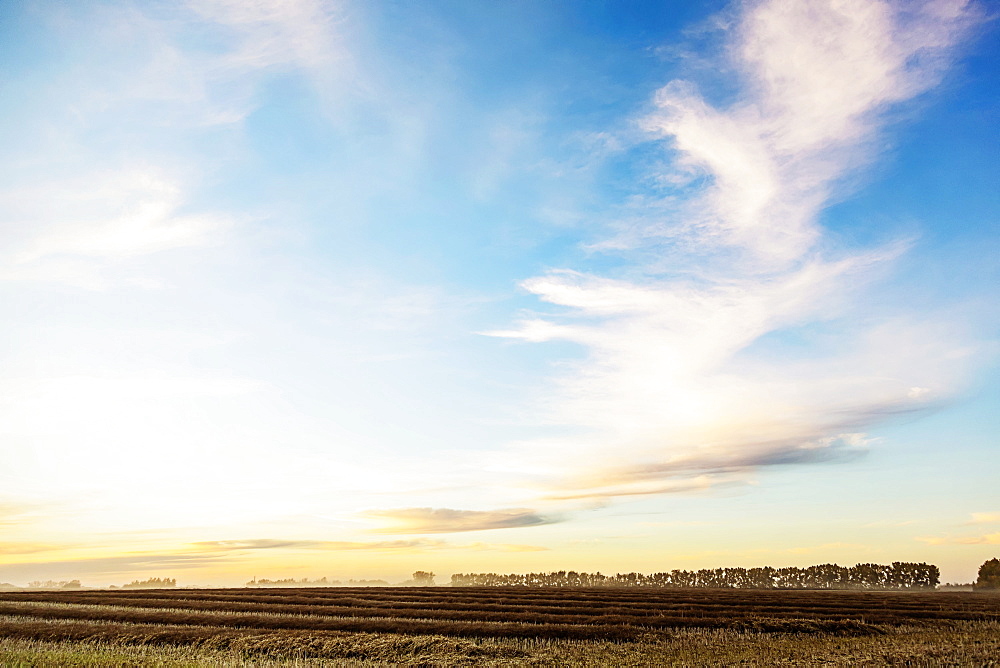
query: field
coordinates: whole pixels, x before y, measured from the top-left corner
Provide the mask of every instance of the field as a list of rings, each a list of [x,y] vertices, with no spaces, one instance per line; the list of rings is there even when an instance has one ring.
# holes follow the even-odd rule
[[[977,592],[890,592],[669,589],[441,588],[356,588],[97,591],[29,591],[0,593],[0,665],[32,666],[352,665],[402,664],[409,665],[799,665],[1000,665],[1000,595]]]

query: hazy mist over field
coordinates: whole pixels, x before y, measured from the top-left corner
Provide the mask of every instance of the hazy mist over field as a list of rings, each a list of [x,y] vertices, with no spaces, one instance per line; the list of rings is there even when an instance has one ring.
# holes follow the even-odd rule
[[[94,587],[157,576],[188,584],[241,585],[252,578],[406,578],[417,569],[438,573],[574,570],[603,572],[906,561],[938,564],[942,581],[971,581],[982,561],[1000,554],[998,315],[1000,275],[1000,67],[995,10],[987,2],[838,0],[717,2],[375,2],[319,0],[29,1],[0,5],[0,452],[0,583],[77,579]]]

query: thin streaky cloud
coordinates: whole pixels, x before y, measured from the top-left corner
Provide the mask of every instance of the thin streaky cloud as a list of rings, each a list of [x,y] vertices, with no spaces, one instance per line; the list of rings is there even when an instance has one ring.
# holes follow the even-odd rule
[[[235,35],[234,49],[227,53],[220,66],[235,69],[264,69],[280,67],[295,67],[318,72],[344,66],[348,56],[338,36],[338,23],[342,18],[340,3],[315,0],[255,0],[248,2],[228,0],[190,0],[187,4],[196,13],[203,18],[229,28]]]
[[[28,246],[14,257],[15,264],[26,264],[51,256],[77,256],[107,258],[127,257],[183,247],[201,245],[209,241],[212,233],[228,227],[224,216],[180,216],[177,211],[184,203],[177,185],[155,175],[135,170],[129,170],[120,173],[96,176],[87,183],[54,185],[34,193],[34,200],[21,206],[29,216],[32,208],[36,210],[36,219],[55,221],[54,229],[34,238]]]
[[[882,521],[870,522],[863,525],[863,528],[874,528],[881,529],[899,527],[910,526],[918,523],[918,520],[904,520],[902,521]]]
[[[1000,545],[1000,532],[974,536],[942,536],[921,537],[916,540],[931,545],[939,546],[944,545]]]
[[[27,513],[27,509],[22,504],[14,503],[0,503],[0,525],[7,524],[12,524],[23,520]]]
[[[523,552],[538,552],[551,551],[549,547],[525,544],[488,543],[482,542],[476,542],[461,546],[464,549],[474,551],[487,551],[510,552],[516,553]]]
[[[555,518],[542,516],[532,509],[517,508],[483,511],[463,510],[444,508],[402,508],[400,509],[372,510],[364,512],[361,516],[366,519],[379,521],[385,525],[371,530],[376,533],[413,534],[440,533],[452,533],[474,531],[531,527],[549,524],[559,521]]]
[[[420,538],[414,539],[383,541],[331,541],[309,540],[258,539],[236,540],[200,541],[189,544],[196,551],[219,552],[240,552],[250,550],[283,550],[287,551],[314,550],[329,552],[352,551],[408,551],[419,552],[427,550],[491,551],[506,552],[527,552],[548,551],[547,547],[533,545],[481,542],[458,544],[436,539]]]
[[[409,550],[438,548],[448,545],[442,541],[429,540],[425,539],[369,542],[300,540],[262,539],[202,541],[190,544],[197,550],[203,550],[224,552],[250,550],[316,550],[333,551],[356,550]]]
[[[0,580],[22,580],[28,578],[39,578],[59,580],[103,576],[113,576],[148,571],[171,571],[195,569],[210,565],[221,565],[234,563],[231,556],[223,554],[166,554],[148,553],[117,556],[44,561],[37,559],[16,563],[8,563],[0,565]]]
[[[107,269],[119,261],[160,252],[222,243],[234,223],[229,215],[180,213],[184,203],[182,187],[160,175],[140,170],[128,170],[114,173],[99,173],[82,180],[60,183],[51,182],[39,187],[10,190],[0,195],[6,206],[7,225],[35,231],[32,235],[11,242],[1,259],[0,280],[62,282],[90,288],[109,287]]]
[[[165,129],[219,127],[241,123],[259,104],[259,88],[274,73],[301,73],[331,97],[342,81],[353,75],[353,60],[345,42],[340,3],[311,0],[263,0],[252,2],[231,2],[227,0],[194,0],[169,6],[140,8],[103,17],[113,35],[140,46],[132,55],[134,62],[117,71],[114,88],[98,80],[84,94],[80,110],[94,112],[121,109],[138,109],[152,116],[146,119]],[[192,28],[210,34],[212,48],[192,48],[184,43],[185,33]],[[149,102],[160,103],[151,108]]]
[[[608,501],[616,497],[645,496],[699,492],[723,486],[739,486],[746,483],[732,475],[721,472],[714,472],[694,477],[687,477],[664,484],[660,479],[651,484],[636,484],[631,480],[628,489],[623,489],[621,484],[623,476],[595,477],[586,481],[584,490],[580,491],[581,486],[579,480],[574,480],[568,485],[573,491],[562,492],[550,490],[542,499],[549,501],[581,501],[585,500]]]
[[[0,542],[0,555],[11,555],[34,554],[65,549],[65,545],[60,545],[45,543],[13,542]]]

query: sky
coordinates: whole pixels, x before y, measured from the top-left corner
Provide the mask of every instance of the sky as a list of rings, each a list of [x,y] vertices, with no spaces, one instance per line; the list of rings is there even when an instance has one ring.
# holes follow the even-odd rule
[[[92,587],[167,576],[184,585],[240,585],[252,578],[406,579],[414,570],[433,571],[441,584],[453,573],[573,570],[610,572],[923,560],[940,566],[944,582],[969,582],[983,561],[1000,555],[1000,347],[1000,180],[1000,57],[995,6],[958,0],[781,0],[681,2],[246,0],[11,0],[0,9],[0,583],[78,579]]]

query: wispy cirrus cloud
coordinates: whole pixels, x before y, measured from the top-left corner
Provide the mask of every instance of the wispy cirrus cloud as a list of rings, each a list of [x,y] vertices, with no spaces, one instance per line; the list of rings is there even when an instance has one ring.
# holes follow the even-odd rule
[[[179,186],[152,174],[131,170],[126,172],[95,177],[74,187],[44,189],[36,194],[39,204],[52,207],[45,217],[64,222],[67,229],[56,229],[32,240],[31,244],[14,258],[17,263],[26,263],[54,255],[72,255],[92,257],[125,257],[203,243],[211,232],[225,225],[221,220],[204,217],[177,216],[177,211],[182,204]],[[114,208],[107,210],[108,202]]]
[[[521,552],[547,551],[549,548],[534,545],[478,542],[458,544],[436,539],[420,538],[414,539],[383,541],[339,541],[260,539],[205,541],[191,543],[192,548],[199,551],[204,550],[211,552],[237,552],[257,550],[283,550],[358,551],[410,551],[443,550]]]
[[[974,536],[939,536],[921,537],[916,540],[931,545],[1000,545],[1000,532]]]
[[[739,95],[730,105],[712,105],[690,82],[674,81],[657,92],[654,109],[640,123],[676,155],[675,173],[656,175],[673,186],[668,216],[630,229],[604,246],[634,261],[628,271],[613,276],[558,270],[523,282],[523,288],[559,310],[525,319],[514,328],[489,333],[530,342],[562,340],[582,345],[587,355],[557,380],[554,395],[542,401],[548,421],[576,428],[575,435],[515,445],[518,454],[559,498],[664,493],[739,479],[757,468],[834,461],[862,454],[870,442],[864,430],[887,417],[928,409],[959,386],[971,350],[961,329],[919,313],[867,314],[850,325],[842,318],[863,302],[862,295],[909,246],[905,239],[867,250],[838,247],[823,228],[819,215],[837,193],[846,174],[879,156],[875,140],[896,106],[937,84],[975,12],[962,1],[909,5],[865,0],[809,3],[770,0],[745,4],[729,32],[729,53],[742,82]],[[776,356],[768,342],[783,337],[800,342],[794,355]]]
[[[0,259],[0,280],[61,282],[93,290],[109,286],[108,265],[139,256],[172,250],[220,243],[233,223],[231,216],[213,213],[187,213],[181,185],[157,173],[141,170],[123,170],[10,190],[0,194],[4,206],[6,227],[14,231],[7,250]]]
[[[242,540],[200,541],[191,544],[194,549],[223,552],[251,550],[322,550],[326,551],[367,550],[379,551],[388,550],[414,550],[439,548],[447,545],[446,542],[426,539],[366,542],[359,541],[283,540],[279,539],[248,539]]]
[[[20,542],[0,542],[0,555],[12,555],[33,554],[63,549],[63,546],[47,543],[39,543],[18,541]]]
[[[168,554],[146,553],[116,556],[54,560],[44,560],[34,559],[17,563],[0,564],[0,580],[49,579],[55,580],[81,578],[91,576],[115,576],[140,572],[169,570],[170,571],[195,569],[210,565],[233,564],[232,558],[225,554]]]
[[[973,535],[962,535],[926,536],[917,538],[918,541],[931,545],[1000,545],[1000,532]],[[970,514],[970,519],[961,524],[965,526],[1000,524],[1000,513],[992,512],[975,512]]]
[[[18,523],[24,520],[26,516],[30,511],[29,507],[20,503],[4,502],[0,502],[0,525]]]
[[[125,117],[163,130],[228,126],[242,121],[258,106],[257,92],[269,74],[297,72],[332,94],[335,82],[344,81],[353,70],[343,24],[345,20],[340,3],[315,0],[264,0],[234,3],[228,0],[191,0],[181,3],[81,13],[77,20],[99,22],[98,33],[104,38],[101,48],[91,48],[85,65],[98,65],[106,75],[85,87],[71,86],[70,90],[78,96],[75,109],[79,114],[141,113],[143,118]],[[190,30],[197,30],[201,39],[191,41]]]
[[[483,542],[475,542],[462,545],[461,549],[473,551],[523,552],[536,552],[549,551],[550,548],[543,546],[524,544],[491,543]]]
[[[229,0],[190,0],[186,5],[202,18],[228,28],[231,32],[232,43],[217,69],[260,69],[282,67],[296,67],[319,73],[339,67],[342,71],[350,60],[341,38],[338,24],[344,21],[340,3],[322,2],[318,0],[256,0],[248,2]]]
[[[371,530],[376,533],[412,534],[451,533],[497,529],[520,528],[551,524],[560,520],[555,518],[543,516],[530,509],[518,508],[483,511],[463,510],[444,508],[403,508],[401,509],[371,510],[360,514],[363,518],[381,522],[385,525]]]

